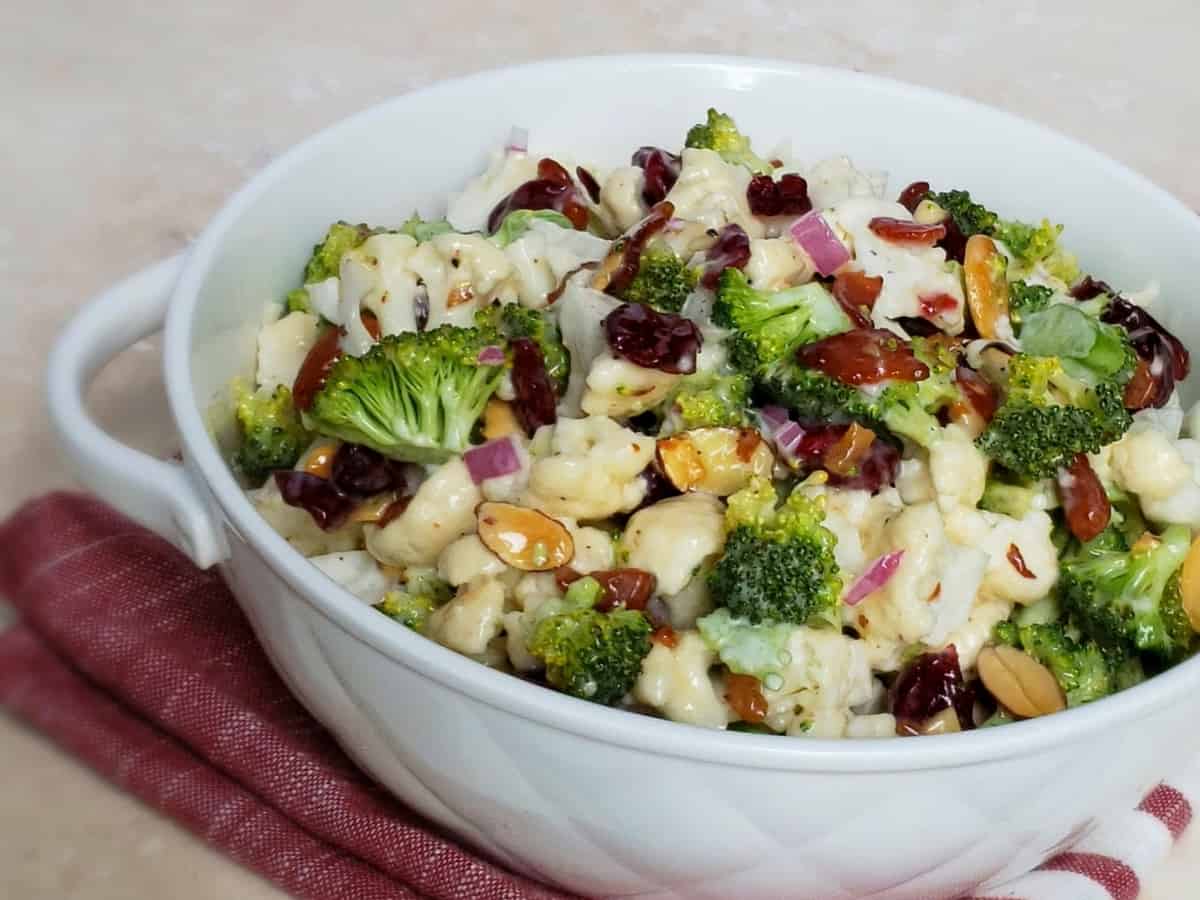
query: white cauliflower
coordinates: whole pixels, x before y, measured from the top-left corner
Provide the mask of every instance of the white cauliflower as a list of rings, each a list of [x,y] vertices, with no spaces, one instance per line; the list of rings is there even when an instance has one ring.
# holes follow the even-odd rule
[[[380,601],[384,594],[396,587],[397,577],[384,571],[375,559],[367,551],[354,550],[322,554],[310,557],[309,561],[333,580],[367,604],[374,604]]]
[[[612,232],[624,232],[641,220],[648,211],[642,197],[644,185],[644,171],[639,167],[630,165],[616,168],[611,171],[601,186],[599,215]]]
[[[697,632],[688,632],[679,636],[676,646],[670,647],[656,642],[642,664],[642,671],[633,688],[633,695],[636,700],[659,711],[672,721],[713,728],[723,729],[736,717],[724,701],[719,683],[709,672],[715,662],[715,655]]]
[[[467,655],[478,656],[484,654],[490,642],[500,634],[503,624],[505,594],[502,584],[482,574],[461,587],[454,598],[434,611],[428,621],[427,635],[444,646]]]
[[[750,241],[751,255],[744,271],[749,282],[757,289],[768,291],[777,291],[810,281],[814,273],[811,262],[795,241],[787,238],[758,238]]]
[[[929,467],[939,506],[945,511],[958,506],[976,507],[983,495],[988,475],[989,460],[977,447],[968,431],[960,425],[950,424],[943,431],[943,439],[934,443],[929,452]]]
[[[595,358],[587,375],[586,387],[580,406],[585,414],[615,417],[629,417],[653,408],[661,403],[671,392],[683,376],[636,365],[626,360],[614,357],[610,352],[604,352]]]
[[[532,461],[525,440],[518,434],[513,434],[512,442],[519,464],[516,470],[506,475],[483,479],[479,486],[484,498],[490,501],[501,502],[514,502],[527,489]]]
[[[662,598],[668,609],[672,628],[679,631],[695,628],[698,619],[713,611],[714,603],[705,573],[701,571],[691,578],[684,588],[676,593]]]
[[[492,155],[488,167],[484,172],[467,183],[462,192],[450,198],[446,218],[459,232],[486,231],[488,215],[497,204],[520,185],[537,177],[537,158],[518,152],[508,152],[497,150]]]
[[[951,307],[930,317],[930,321],[948,334],[959,334],[964,326],[964,295],[961,277],[955,269],[947,266],[945,252],[938,247],[915,247],[891,242],[880,237],[870,230],[868,223],[875,217],[889,217],[909,221],[911,216],[905,208],[897,203],[869,198],[853,198],[840,203],[826,216],[848,236],[853,246],[855,263],[866,275],[883,277],[883,287],[871,313],[876,327],[897,330],[896,317],[922,317],[921,298],[943,295],[955,301]]]
[[[252,491],[248,495],[256,510],[271,527],[300,553],[310,557],[322,554],[347,551],[359,548],[363,540],[363,528],[361,524],[349,522],[333,530],[325,531],[318,527],[308,512],[301,508],[292,506],[284,502],[274,478],[268,478],[262,487]]]
[[[597,571],[612,569],[615,564],[615,552],[613,538],[608,531],[589,526],[580,526],[568,519],[562,521],[570,533],[574,543],[574,554],[569,564],[572,569],[584,575]]]
[[[370,237],[361,245],[343,255],[340,267],[340,289],[339,324],[343,324],[354,341],[354,347],[347,350],[360,356],[374,341],[361,322],[361,310],[367,310],[375,314],[382,335],[389,335],[417,331],[416,302],[418,295],[424,296],[424,288],[418,285],[418,277],[409,265],[418,244],[411,236],[400,234],[378,234]]]
[[[966,671],[974,667],[980,650],[991,640],[995,626],[1009,617],[1015,605],[1011,601],[1000,599],[986,599],[977,602],[965,623],[948,634],[940,646],[955,645],[961,669]]]
[[[928,462],[918,457],[901,460],[895,484],[903,502],[910,505],[934,501],[937,495],[935,490]]]
[[[365,528],[366,548],[381,562],[399,566],[418,565],[434,566],[439,555],[451,542],[474,531],[476,526],[475,509],[482,500],[482,494],[471,478],[466,466],[460,458],[454,458],[436,469],[417,491],[402,514],[382,528],[372,525]]]
[[[518,609],[531,613],[548,600],[557,599],[562,595],[558,587],[557,580],[553,572],[530,572],[522,575],[517,582],[513,591],[513,600]]]
[[[853,715],[848,722],[843,737],[850,738],[868,739],[875,738],[888,738],[896,736],[896,721],[893,715],[886,713],[863,715]]]
[[[867,656],[861,643],[836,631],[802,627],[794,630],[788,639],[787,648],[791,660],[782,673],[782,685],[777,689],[764,689],[763,695],[767,702],[767,713],[764,723],[773,730],[795,736],[844,737],[852,717],[852,708],[870,701],[874,693],[874,684]]]
[[[557,410],[560,416],[578,416],[586,387],[586,381],[594,361],[608,350],[604,329],[601,324],[606,316],[620,306],[620,301],[588,286],[589,273],[585,272],[568,280],[561,296],[555,304],[562,340],[570,355],[570,374],[567,388]]]
[[[479,575],[497,577],[503,574],[507,568],[506,564],[487,548],[476,534],[468,534],[450,543],[439,555],[437,565],[439,577],[455,587],[464,584]]]
[[[422,279],[427,290],[429,309],[427,327],[431,329],[446,323],[463,327],[472,326],[476,310],[497,298],[497,293],[512,271],[512,265],[503,251],[480,234],[444,233],[421,245],[413,256],[410,266]]]
[[[1154,428],[1141,426],[1133,429],[1110,449],[1108,455],[1108,473],[1117,486],[1137,495],[1143,513],[1152,521],[1163,524],[1178,524],[1200,529],[1200,443],[1192,439],[1173,440],[1166,434]]]
[[[823,496],[825,507],[825,525],[837,538],[834,553],[844,578],[848,579],[860,573],[868,560],[866,549],[875,546],[880,531],[891,517],[900,510],[902,505],[898,493],[892,489],[885,489],[874,495],[864,490],[816,488],[803,489],[810,496]]]
[[[513,268],[508,287],[523,306],[538,309],[546,307],[548,294],[557,288],[564,278],[584,264],[603,259],[609,251],[610,242],[587,232],[564,227],[541,220],[533,220],[524,236],[509,244],[503,251]]]
[[[980,592],[981,598],[993,598],[1028,605],[1044,597],[1057,581],[1059,572],[1057,551],[1051,537],[1054,523],[1045,511],[1033,510],[1020,520],[1001,514],[959,507],[946,513],[946,532],[956,543],[984,551],[989,559]]]
[[[646,487],[639,475],[652,460],[655,449],[654,440],[631,430],[606,417],[591,416],[583,419],[559,419],[550,438],[550,455],[536,458],[532,465],[528,490],[521,503],[554,516],[561,516],[583,521],[597,520],[635,508],[645,495]]]
[[[750,173],[743,166],[726,163],[717,152],[708,149],[684,148],[682,155],[682,166],[679,177],[666,199],[674,204],[676,217],[691,221],[697,221],[709,228],[719,229],[728,224],[739,224],[751,238],[764,236],[764,228],[761,222],[751,214],[746,196]]]
[[[321,329],[318,316],[302,312],[292,312],[265,326],[259,332],[257,342],[257,383],[260,388],[274,389],[280,386],[291,388],[310,349],[316,342]]]
[[[852,198],[882,198],[886,184],[886,174],[858,170],[847,157],[841,156],[819,161],[803,173],[808,186],[808,194],[814,209],[827,209]]]
[[[722,502],[708,494],[696,492],[664,500],[638,511],[629,520],[623,539],[629,566],[655,574],[658,593],[669,596],[681,592],[704,562],[720,552],[724,545],[724,508]]]

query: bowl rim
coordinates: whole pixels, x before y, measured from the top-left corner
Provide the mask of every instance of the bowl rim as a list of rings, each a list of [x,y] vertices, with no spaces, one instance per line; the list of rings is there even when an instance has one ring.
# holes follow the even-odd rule
[[[308,562],[257,513],[209,437],[200,408],[195,402],[190,366],[194,313],[200,288],[227,231],[265,190],[299,163],[338,141],[343,133],[373,119],[384,118],[413,99],[473,92],[501,80],[578,76],[607,67],[712,68],[851,82],[875,92],[937,101],[952,111],[1003,118],[1072,153],[1088,156],[1113,178],[1127,183],[1200,234],[1200,221],[1183,203],[1139,173],[1088,146],[1040,124],[974,100],[880,76],[770,58],[698,54],[618,54],[552,59],[480,71],[437,82],[378,103],[323,129],[288,149],[245,183],[223,205],[193,245],[173,291],[164,334],[163,365],[168,398],[188,466],[203,480],[229,525],[279,577],[331,622],[393,661],[410,668],[465,697],[555,730],[625,748],[694,761],[757,768],[817,772],[894,772],[956,767],[1013,758],[1126,725],[1193,691],[1200,680],[1200,657],[1188,660],[1136,686],[1096,702],[1050,716],[989,729],[912,740],[826,739],[781,740],[776,736],[708,729],[592,704],[497,671],[388,621]]]

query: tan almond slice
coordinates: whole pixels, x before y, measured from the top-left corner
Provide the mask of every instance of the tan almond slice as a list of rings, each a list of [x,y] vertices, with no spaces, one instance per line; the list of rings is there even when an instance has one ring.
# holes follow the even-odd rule
[[[1008,316],[1008,285],[1006,275],[1006,260],[990,237],[977,233],[968,239],[964,253],[963,270],[967,305],[980,336],[989,339],[998,337],[998,324]]]
[[[493,396],[488,402],[485,408],[483,418],[483,434],[486,440],[493,440],[513,434],[519,433],[521,429],[514,410],[511,404]]]
[[[525,571],[548,571],[568,564],[574,556],[574,546],[571,534],[563,524],[539,511],[506,503],[484,501],[477,509],[478,535],[485,546],[509,566]]]
[[[1200,537],[1197,537],[1192,543],[1181,569],[1180,576],[1180,586],[1182,605],[1189,622],[1193,630],[1200,631]]]
[[[699,450],[686,433],[658,440],[656,446],[656,453],[659,465],[667,479],[679,490],[685,492],[692,490],[706,477],[707,471]]]
[[[1006,646],[989,646],[980,652],[977,662],[980,677],[985,686],[998,702],[1015,715],[1024,718],[1032,718],[1061,711],[1066,708],[1066,699],[1055,677],[1049,670],[1026,653],[1014,647]]]

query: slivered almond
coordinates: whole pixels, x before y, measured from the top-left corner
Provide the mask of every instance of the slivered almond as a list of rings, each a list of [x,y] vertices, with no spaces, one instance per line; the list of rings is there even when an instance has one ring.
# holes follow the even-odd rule
[[[776,461],[770,447],[754,429],[712,427],[696,429],[659,440],[656,450],[660,468],[672,483],[681,491],[697,490],[720,496],[727,496],[744,487],[755,474],[768,478]]]
[[[656,451],[659,466],[670,482],[679,490],[685,492],[694,489],[705,477],[707,472],[699,451],[686,434],[683,434],[661,439],[657,442]]]
[[[391,505],[397,499],[395,493],[387,493],[366,500],[354,509],[347,518],[349,522],[377,523],[383,518]]]
[[[322,443],[311,449],[304,464],[304,471],[320,478],[327,479],[331,477],[333,459],[337,450],[337,443]]]
[[[971,235],[966,244],[963,267],[967,304],[979,335],[984,338],[997,338],[999,322],[1008,317],[1008,285],[1005,273],[1007,262],[990,237],[981,234]]]
[[[1192,629],[1200,632],[1200,536],[1193,542],[1183,563],[1180,575],[1180,586],[1182,605]]]
[[[485,408],[483,418],[483,434],[486,440],[493,440],[520,432],[521,429],[512,406],[506,401],[493,397],[488,402]]]
[[[505,503],[483,502],[477,509],[478,534],[483,544],[509,566],[525,571],[549,571],[568,564],[574,556],[574,544],[570,533],[562,523],[536,510]]]
[[[977,665],[980,677],[985,686],[998,702],[1015,715],[1024,718],[1031,718],[1058,712],[1066,708],[1066,699],[1055,677],[1049,670],[1026,653],[1014,647],[1001,645],[985,647],[978,656]]]

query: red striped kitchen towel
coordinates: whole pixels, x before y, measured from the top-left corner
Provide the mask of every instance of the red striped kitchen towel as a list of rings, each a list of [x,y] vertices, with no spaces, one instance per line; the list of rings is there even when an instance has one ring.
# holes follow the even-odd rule
[[[477,856],[411,813],[358,773],[324,730],[300,707],[271,669],[235,602],[216,574],[199,571],[169,545],[91,497],[62,493],[31,502],[0,527],[0,593],[18,607],[22,621],[0,636],[0,704],[71,751],[107,778],[295,895],[316,900],[419,898],[501,900],[563,900],[567,895],[506,871]],[[988,898],[1035,900],[1136,900],[1143,879],[1188,824],[1200,790],[1200,770],[1156,788],[1135,811],[1112,816],[1080,844],[1028,875],[989,893]]]

